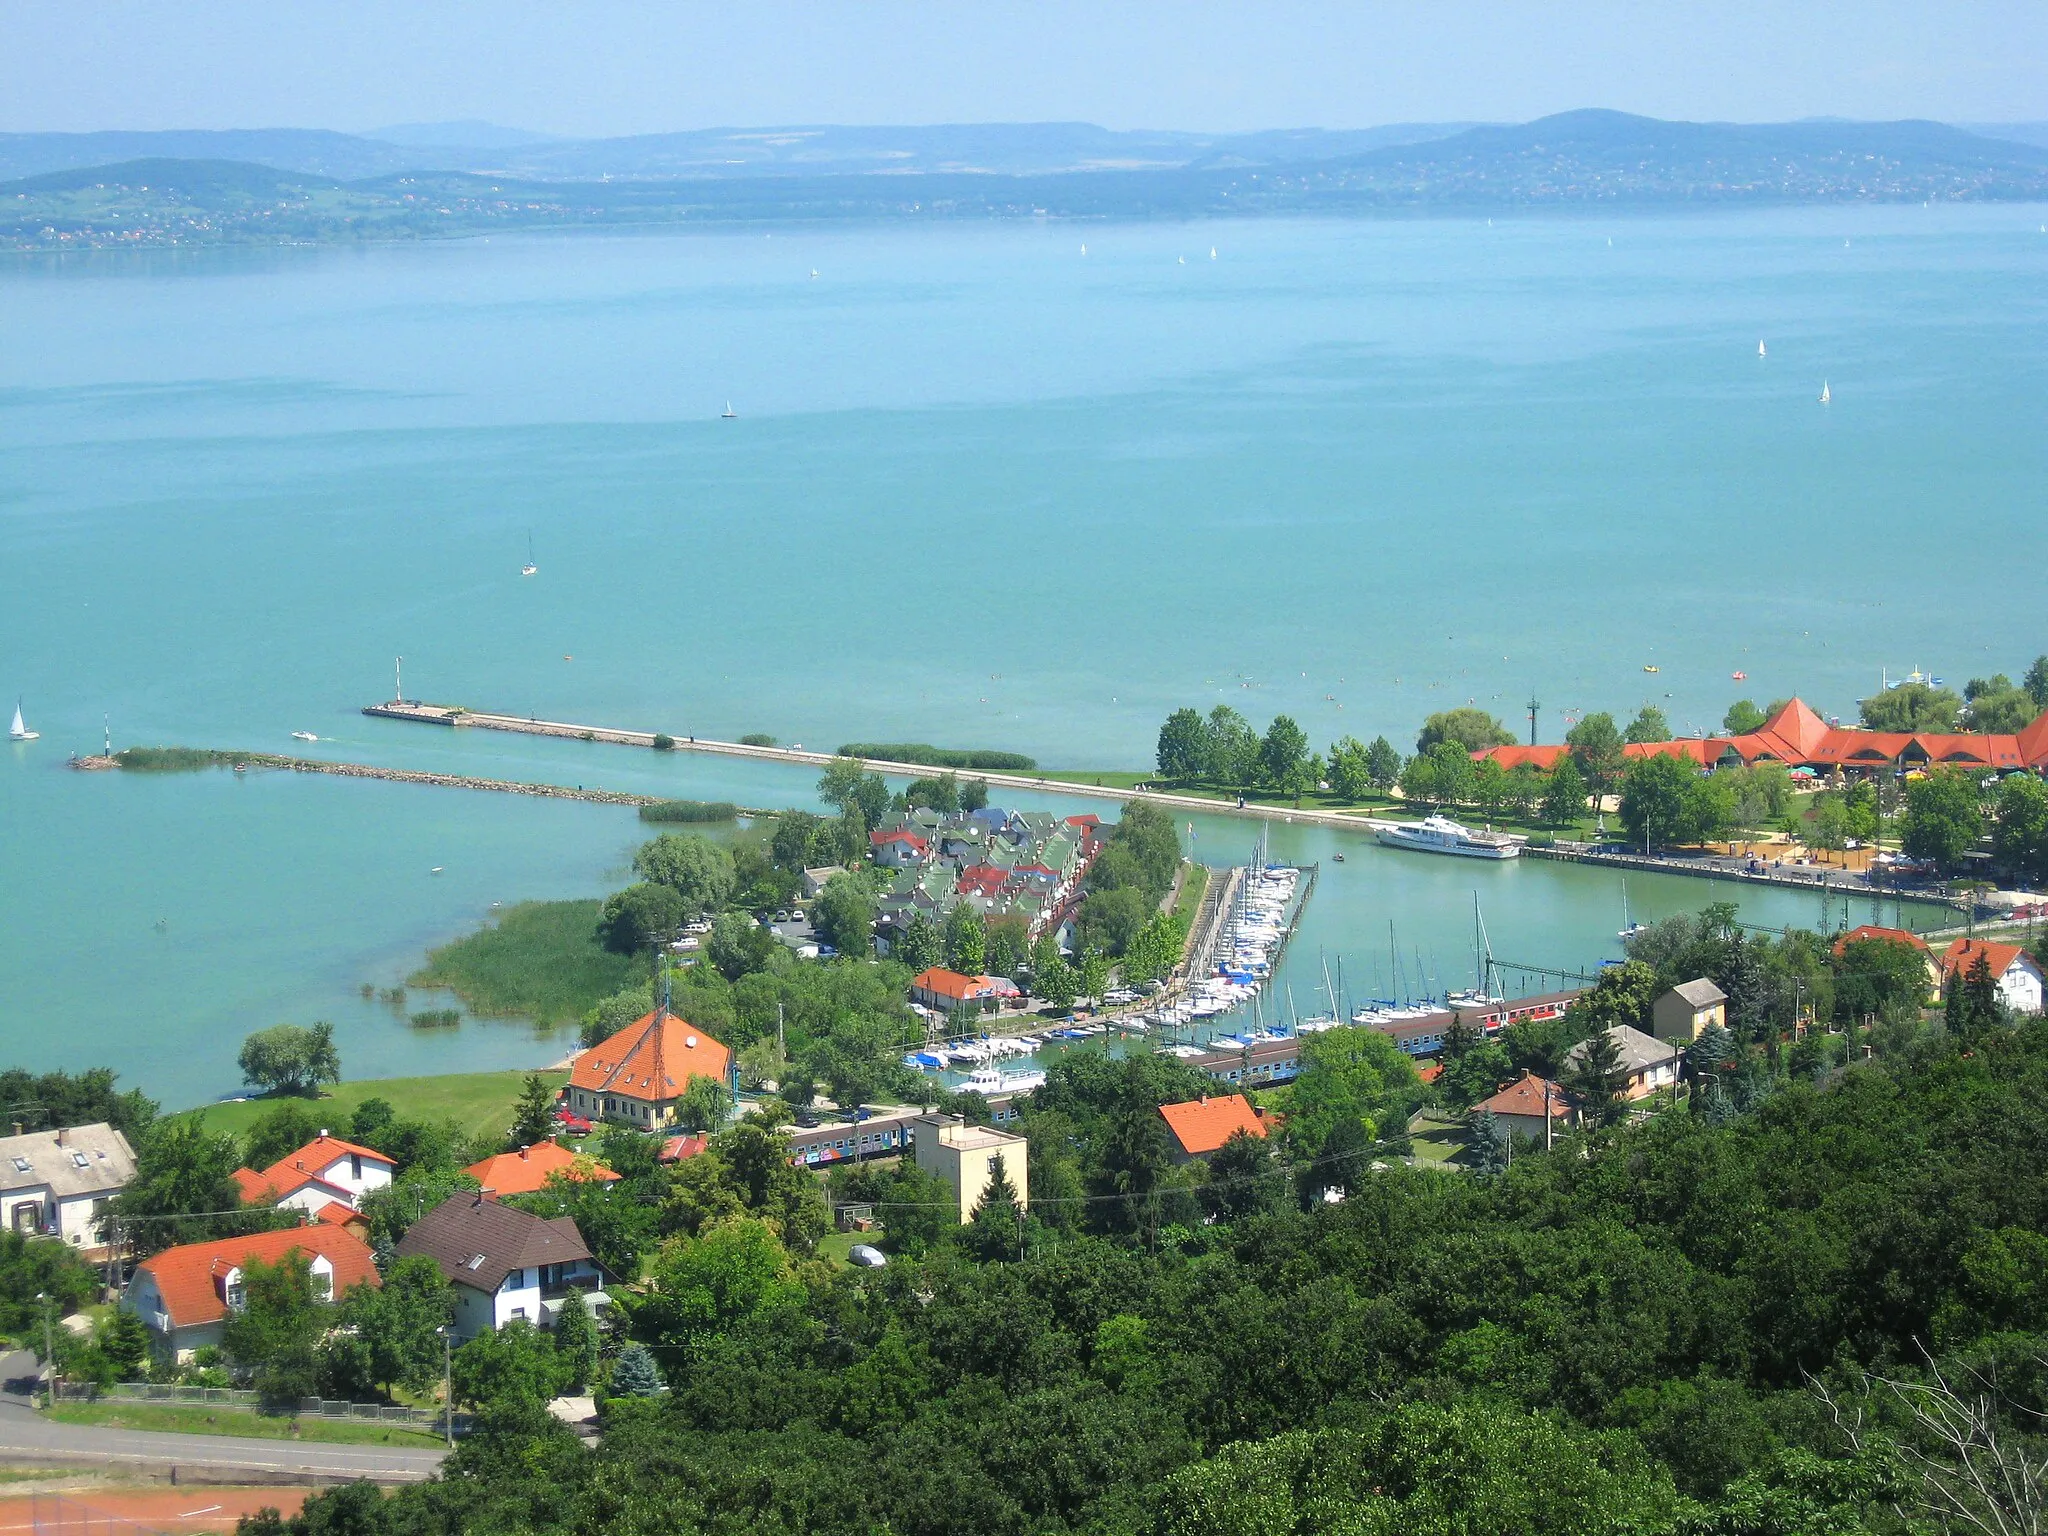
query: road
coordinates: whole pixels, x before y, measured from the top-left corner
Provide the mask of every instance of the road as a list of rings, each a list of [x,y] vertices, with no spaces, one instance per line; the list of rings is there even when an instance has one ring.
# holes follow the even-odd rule
[[[7,1386],[0,1398],[0,1458],[15,1460],[31,1458],[41,1462],[120,1463],[239,1473],[252,1476],[288,1474],[312,1480],[368,1479],[383,1483],[420,1481],[436,1471],[445,1453],[437,1449],[313,1443],[118,1429],[54,1422],[32,1408],[19,1388],[35,1373],[34,1357],[21,1353],[0,1359],[0,1378]]]

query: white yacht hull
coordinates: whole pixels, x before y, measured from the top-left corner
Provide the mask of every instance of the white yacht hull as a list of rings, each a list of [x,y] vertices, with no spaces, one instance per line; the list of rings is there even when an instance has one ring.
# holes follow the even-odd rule
[[[1521,846],[1514,843],[1492,844],[1474,844],[1420,839],[1407,835],[1401,829],[1381,829],[1376,832],[1376,840],[1383,845],[1427,853],[1477,858],[1497,861],[1519,857]]]

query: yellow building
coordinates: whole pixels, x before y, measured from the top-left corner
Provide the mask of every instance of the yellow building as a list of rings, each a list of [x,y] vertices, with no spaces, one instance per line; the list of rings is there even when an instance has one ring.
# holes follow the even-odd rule
[[[992,1179],[999,1160],[1022,1208],[1028,1207],[1028,1143],[1023,1136],[966,1123],[957,1115],[926,1114],[913,1121],[916,1163],[922,1170],[943,1177],[956,1193],[959,1221],[968,1222]]]

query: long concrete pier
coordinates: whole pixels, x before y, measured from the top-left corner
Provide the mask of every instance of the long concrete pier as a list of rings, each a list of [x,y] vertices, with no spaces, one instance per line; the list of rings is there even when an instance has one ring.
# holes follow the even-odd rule
[[[1023,789],[1125,802],[1135,799],[1200,814],[1235,816],[1254,820],[1323,825],[1369,833],[1372,827],[1365,815],[1251,803],[1241,808],[1231,802],[1157,790],[1121,789],[1049,778],[1023,771],[954,770],[996,788]],[[410,701],[394,701],[363,708],[364,715],[451,727],[483,728],[525,734],[653,748],[656,732],[554,721]],[[771,747],[670,734],[673,750],[742,757],[820,768],[839,759],[836,754],[791,747]],[[864,768],[895,776],[924,777],[944,770],[929,765],[860,757]]]

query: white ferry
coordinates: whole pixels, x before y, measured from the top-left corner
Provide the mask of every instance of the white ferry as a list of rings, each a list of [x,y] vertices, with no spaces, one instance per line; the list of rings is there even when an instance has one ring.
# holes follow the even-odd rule
[[[1475,832],[1441,815],[1433,815],[1417,823],[1385,823],[1376,827],[1376,839],[1383,845],[1434,853],[1493,859],[1517,858],[1523,847],[1519,838],[1488,832]]]
[[[962,1089],[987,1096],[1028,1092],[1044,1085],[1047,1073],[1037,1069],[1009,1072],[986,1066],[971,1073]]]

